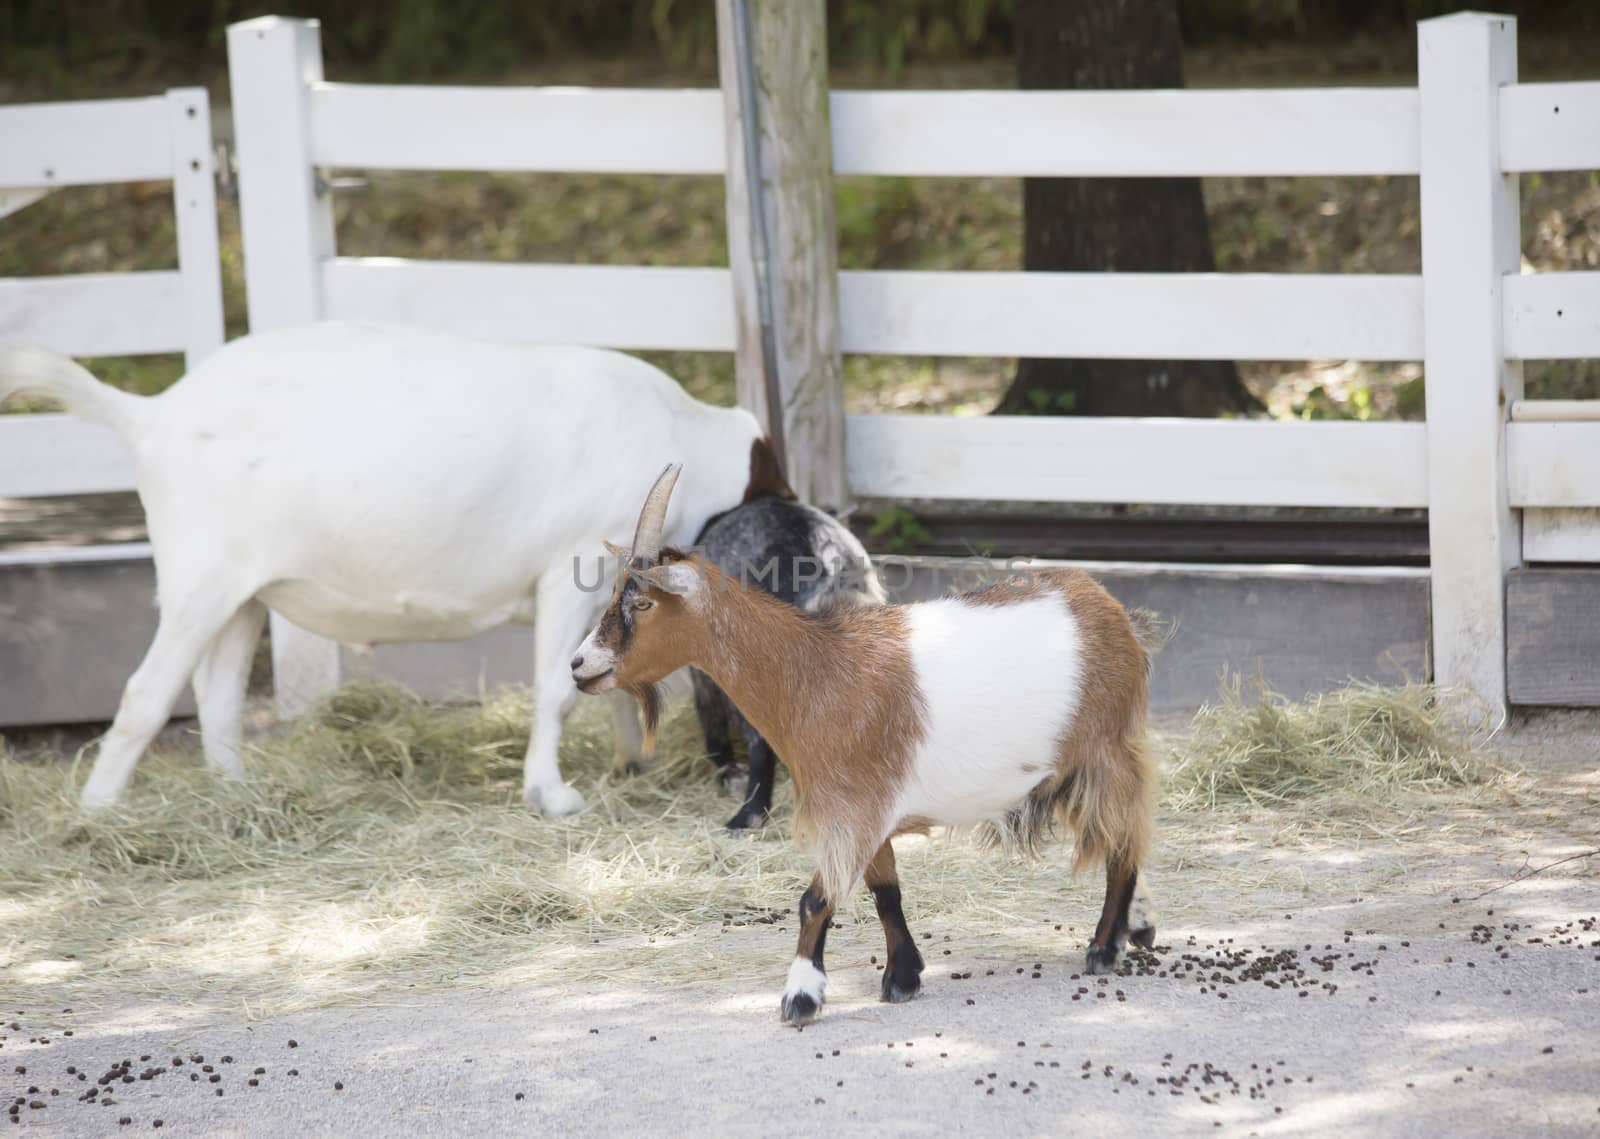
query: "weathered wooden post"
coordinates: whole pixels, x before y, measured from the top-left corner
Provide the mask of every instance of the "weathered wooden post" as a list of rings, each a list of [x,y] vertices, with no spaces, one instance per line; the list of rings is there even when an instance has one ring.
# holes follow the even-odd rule
[[[848,504],[838,312],[837,256],[827,63],[826,18],[824,0],[717,0],[719,64],[727,133],[726,210],[737,325],[736,364],[739,400],[767,425],[784,458],[791,483],[804,499],[824,508],[839,509]]]
[[[1519,183],[1500,169],[1499,88],[1517,81],[1516,20],[1505,16],[1463,13],[1420,22],[1419,37],[1422,244],[1428,434],[1433,666],[1437,683],[1469,689],[1484,701],[1498,722],[1507,708],[1505,573],[1521,561],[1519,517],[1509,504],[1506,453],[1508,408],[1523,393],[1521,362],[1506,360],[1503,326],[1503,277],[1520,271]]]
[[[318,320],[322,314],[322,271],[336,244],[330,196],[319,192],[312,156],[309,114],[310,85],[323,79],[318,21],[263,17],[231,25],[228,30],[229,69],[239,170],[240,215],[250,328],[254,332]],[[318,698],[337,687],[340,680],[340,645],[296,627],[275,613],[270,617],[276,710],[280,718],[294,718],[306,712]]]

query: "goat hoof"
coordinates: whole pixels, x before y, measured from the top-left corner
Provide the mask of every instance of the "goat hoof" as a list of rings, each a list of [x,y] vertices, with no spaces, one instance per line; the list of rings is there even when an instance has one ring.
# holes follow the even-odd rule
[[[1130,942],[1139,947],[1146,950],[1152,949],[1155,941],[1156,931],[1154,926],[1146,926],[1146,927],[1130,931],[1129,936]]]
[[[821,1000],[805,992],[784,995],[781,1007],[781,1018],[786,1023],[801,1028],[815,1020],[820,1012]]]
[[[1087,951],[1086,960],[1086,972],[1092,975],[1105,975],[1114,973],[1118,954],[1116,947],[1106,947],[1091,945]]]
[[[615,765],[615,772],[626,777],[635,777],[648,773],[656,767],[656,760],[654,756],[631,757]]]
[[[554,818],[575,814],[584,808],[585,800],[582,794],[568,784],[559,784],[553,787],[532,789],[527,799],[529,805],[546,816]]]
[[[814,1020],[823,1004],[826,985],[826,974],[811,961],[805,958],[796,958],[791,965],[780,1008],[780,1014],[783,1021],[800,1028]]]
[[[886,1003],[902,1003],[912,1000],[920,991],[921,985],[920,976],[915,972],[909,972],[909,975],[901,975],[902,971],[896,970],[892,967],[885,970],[881,988],[881,1000]]]
[[[726,825],[726,830],[735,831],[761,828],[769,819],[768,812],[759,809],[751,808],[741,808]]]

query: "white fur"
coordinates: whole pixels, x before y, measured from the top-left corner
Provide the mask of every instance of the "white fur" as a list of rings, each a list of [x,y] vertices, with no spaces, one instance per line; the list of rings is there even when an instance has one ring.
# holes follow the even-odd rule
[[[823,1003],[827,982],[826,974],[815,966],[809,958],[795,957],[788,974],[784,991],[785,1001],[801,993],[810,996],[819,1006]]]
[[[1150,928],[1156,923],[1156,913],[1145,880],[1145,872],[1141,869],[1138,874],[1134,895],[1130,901],[1127,926],[1130,931],[1138,931]]]
[[[999,607],[972,605],[955,598],[908,607],[909,645],[916,681],[926,711],[924,739],[913,756],[910,777],[889,822],[913,816],[955,826],[994,818],[1016,804],[1053,771],[1059,743],[1064,739],[1079,704],[1084,656],[1077,624],[1064,598],[1049,594]]]
[[[573,558],[583,557],[583,583],[592,585],[603,541],[629,538],[642,496],[666,462],[688,462],[668,512],[665,541],[688,546],[709,517],[741,501],[758,426],[747,412],[698,404],[660,370],[626,355],[593,349],[492,344],[408,327],[328,322],[249,336],[225,346],[163,395],[146,400],[119,395],[64,358],[29,349],[0,350],[0,400],[18,390],[44,394],[118,429],[133,448],[157,566],[161,620],[154,644],[128,686],[84,791],[88,807],[113,803],[186,680],[195,679],[207,756],[218,769],[235,770],[244,684],[264,605],[306,629],[349,644],[460,639],[510,620],[535,622],[534,728],[525,768],[525,799],[555,814],[579,808],[583,798],[561,781],[556,757],[561,721],[575,696],[568,659],[610,591],[583,592],[574,581]]]

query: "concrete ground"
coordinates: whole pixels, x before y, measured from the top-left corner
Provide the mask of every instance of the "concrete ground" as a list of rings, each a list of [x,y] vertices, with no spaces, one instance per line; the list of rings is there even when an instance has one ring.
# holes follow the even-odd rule
[[[915,882],[905,888],[927,966],[924,994],[905,1006],[876,1001],[882,945],[869,911],[830,939],[830,998],[820,1021],[801,1032],[780,1026],[775,1012],[794,932],[780,924],[749,929],[742,936],[770,939],[770,965],[739,981],[692,986],[638,984],[394,992],[382,1004],[328,1008],[277,1018],[166,1006],[137,993],[105,1007],[29,1008],[0,993],[0,1113],[19,1098],[14,1134],[97,1135],[161,1130],[163,1135],[840,1134],[1410,1136],[1600,1136],[1600,857],[1582,855],[1600,844],[1600,719],[1542,716],[1508,736],[1511,756],[1542,767],[1520,795],[1494,815],[1424,821],[1448,842],[1413,837],[1395,846],[1332,842],[1267,847],[1230,835],[1193,850],[1200,867],[1233,866],[1238,875],[1167,870],[1158,950],[1113,978],[1081,977],[1083,913],[1075,934],[1035,915],[1018,915],[1019,927],[1038,923],[1037,950],[1024,958],[915,914]]]

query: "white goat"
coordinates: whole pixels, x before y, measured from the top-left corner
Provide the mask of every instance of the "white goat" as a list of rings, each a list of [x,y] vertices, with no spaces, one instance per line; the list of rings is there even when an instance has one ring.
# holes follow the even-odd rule
[[[560,777],[557,754],[561,725],[576,696],[567,661],[608,594],[596,586],[603,543],[629,532],[639,498],[663,463],[693,457],[696,474],[678,494],[666,529],[686,543],[716,514],[755,496],[788,491],[755,420],[747,411],[702,405],[657,368],[623,354],[590,348],[496,345],[413,328],[330,322],[248,336],[227,345],[162,395],[140,399],[102,384],[70,359],[38,349],[0,349],[0,401],[17,392],[44,396],[116,429],[133,450],[156,563],[160,617],[155,641],[130,681],[82,793],[87,809],[116,802],[142,753],[192,675],[207,762],[218,773],[236,774],[248,667],[269,607],[303,629],[350,644],[463,639],[510,620],[535,623],[533,725],[524,774],[524,801],[554,816],[581,810],[584,797]]]

